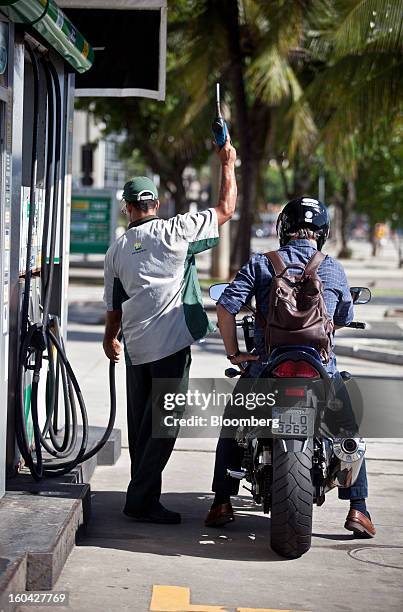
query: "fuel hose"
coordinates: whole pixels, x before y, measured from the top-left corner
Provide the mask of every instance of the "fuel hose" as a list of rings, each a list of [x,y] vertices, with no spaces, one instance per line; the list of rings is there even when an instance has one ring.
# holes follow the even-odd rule
[[[61,477],[99,452],[106,443],[113,429],[116,413],[115,365],[111,360],[109,368],[110,414],[106,429],[100,440],[89,449],[89,429],[86,405],[78,382],[67,356],[60,328],[59,318],[51,313],[55,253],[58,224],[58,210],[61,164],[62,99],[59,79],[56,69],[47,56],[37,57],[36,53],[26,41],[25,47],[32,66],[33,82],[33,122],[32,149],[30,169],[30,188],[26,259],[21,318],[21,329],[16,396],[16,439],[22,458],[37,482],[44,477]],[[46,123],[47,139],[44,214],[41,260],[41,321],[34,322],[30,315],[30,297],[32,278],[33,231],[37,209],[36,192],[38,157],[40,84],[40,74],[45,78],[47,117]],[[38,408],[40,379],[46,371],[46,418],[41,428]],[[32,375],[30,402],[26,402],[26,382],[28,371]],[[63,424],[63,433],[59,435],[60,396],[64,407]],[[28,406],[31,413],[33,436],[31,442],[27,427]],[[79,433],[79,419],[83,427]]]

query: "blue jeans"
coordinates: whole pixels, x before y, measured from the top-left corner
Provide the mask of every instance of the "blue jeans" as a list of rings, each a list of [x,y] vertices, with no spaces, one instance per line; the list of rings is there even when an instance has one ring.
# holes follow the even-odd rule
[[[368,496],[368,483],[367,478],[365,458],[364,459],[356,481],[351,487],[345,488],[338,487],[338,495],[339,499],[350,500],[354,499],[367,498]]]
[[[336,397],[342,401],[344,407],[342,420],[346,421],[343,424],[347,429],[358,430],[358,426],[355,421],[355,418],[351,404],[350,398],[340,373],[337,371],[332,375],[335,382]],[[364,459],[356,481],[351,487],[338,489],[338,499],[353,500],[351,499],[368,498],[368,485],[365,458]]]

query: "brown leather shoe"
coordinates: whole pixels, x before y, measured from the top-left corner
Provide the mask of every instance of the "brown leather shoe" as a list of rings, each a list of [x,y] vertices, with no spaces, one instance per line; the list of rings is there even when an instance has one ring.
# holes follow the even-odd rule
[[[351,509],[348,513],[344,527],[348,530],[354,533],[355,537],[364,538],[372,538],[376,535],[376,530],[370,518],[369,518],[363,513],[357,510]]]
[[[224,503],[210,509],[205,521],[205,525],[208,527],[217,527],[222,526],[226,524],[235,520],[233,510],[231,503]]]

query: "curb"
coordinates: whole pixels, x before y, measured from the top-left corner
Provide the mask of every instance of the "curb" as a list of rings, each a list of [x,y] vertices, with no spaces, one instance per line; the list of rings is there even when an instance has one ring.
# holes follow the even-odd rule
[[[108,441],[98,454],[78,466],[68,474],[59,478],[48,478],[35,482],[26,470],[7,481],[7,491],[0,503],[0,539],[2,543],[0,561],[0,610],[5,606],[7,593],[29,590],[48,590],[53,588],[75,543],[77,536],[90,520],[91,512],[91,496],[90,485],[85,483],[90,480],[97,465],[114,465],[121,454],[121,430],[114,428]],[[104,428],[90,427],[88,450],[103,436]]]
[[[380,362],[397,365],[403,365],[403,353],[391,350],[387,352],[380,350],[368,348],[362,348],[358,346],[345,346],[336,344],[335,351],[336,355],[378,362]]]
[[[84,276],[69,275],[69,285],[79,285],[104,286],[104,280],[103,276]]]
[[[77,531],[87,522],[90,505],[90,485],[75,484],[63,485],[55,483],[49,490],[35,492],[29,488],[18,491],[7,491],[2,501],[1,509],[3,550],[7,561],[0,583],[0,595],[11,591],[19,584],[23,590],[50,590],[57,580],[66,561],[74,545]]]

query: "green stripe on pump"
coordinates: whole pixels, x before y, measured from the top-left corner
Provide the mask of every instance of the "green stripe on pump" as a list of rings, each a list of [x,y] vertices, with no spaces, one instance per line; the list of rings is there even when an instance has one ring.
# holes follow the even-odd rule
[[[24,388],[24,410],[26,427],[27,433],[27,437],[31,443],[33,439],[33,427],[31,413],[31,396],[32,388],[30,383]]]
[[[30,25],[71,65],[80,73],[86,72],[92,66],[94,59],[94,52],[91,46],[57,5],[54,0],[0,0],[0,11],[14,22]]]

